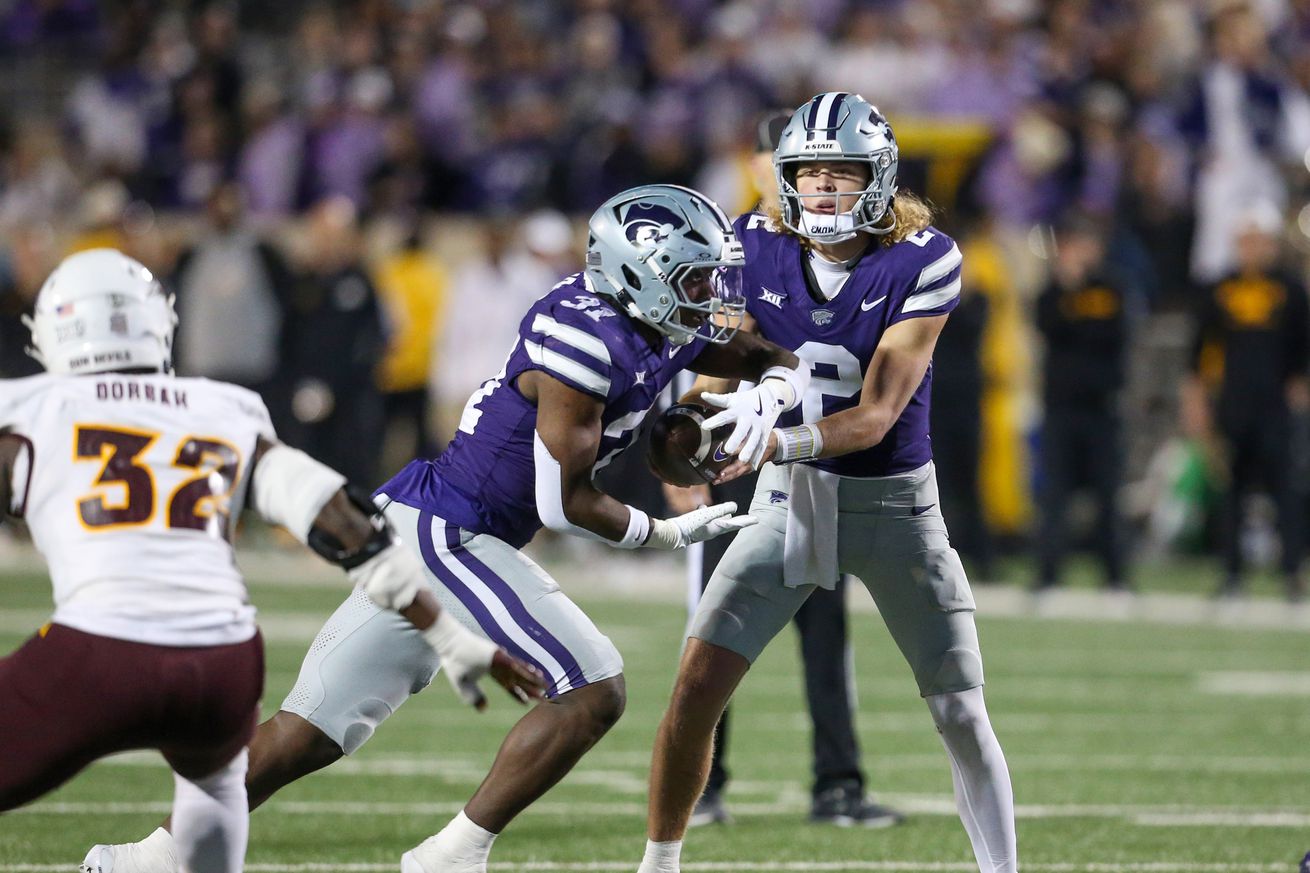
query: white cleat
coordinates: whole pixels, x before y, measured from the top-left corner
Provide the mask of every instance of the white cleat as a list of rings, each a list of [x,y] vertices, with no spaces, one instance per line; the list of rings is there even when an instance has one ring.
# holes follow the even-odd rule
[[[454,856],[438,843],[440,834],[428,838],[416,847],[403,854],[401,860],[401,873],[487,873],[486,861],[480,861]]]
[[[107,845],[103,844],[94,846],[88,853],[79,867],[80,873],[178,873],[179,867],[171,835],[162,828],[158,829],[144,840],[134,843]]]

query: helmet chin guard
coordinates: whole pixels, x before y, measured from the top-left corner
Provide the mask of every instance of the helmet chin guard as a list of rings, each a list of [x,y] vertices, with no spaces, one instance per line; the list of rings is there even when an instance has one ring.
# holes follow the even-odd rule
[[[146,267],[115,249],[91,249],[64,258],[47,279],[37,297],[33,316],[24,319],[32,334],[31,355],[51,373],[77,374],[136,369],[172,373],[172,343],[177,320],[172,300]]]

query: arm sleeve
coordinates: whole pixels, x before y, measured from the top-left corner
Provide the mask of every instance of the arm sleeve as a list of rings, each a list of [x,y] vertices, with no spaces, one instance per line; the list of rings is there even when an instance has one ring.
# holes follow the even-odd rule
[[[570,319],[557,310],[549,314],[539,312],[531,316],[522,331],[524,349],[533,367],[547,373],[575,390],[604,401],[609,397],[618,372],[611,351],[597,332],[590,331],[577,322],[587,319]]]

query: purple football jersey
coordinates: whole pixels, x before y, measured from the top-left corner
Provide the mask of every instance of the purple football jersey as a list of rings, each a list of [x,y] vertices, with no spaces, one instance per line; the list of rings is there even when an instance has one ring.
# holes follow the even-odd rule
[[[526,370],[540,370],[571,387],[605,402],[596,469],[603,467],[634,441],[639,426],[662,390],[706,345],[699,337],[680,347],[663,340],[654,346],[636,330],[639,323],[617,309],[608,299],[590,292],[582,273],[567,278],[532,306],[520,324],[519,335],[501,372],[481,385],[466,404],[455,439],[436,460],[416,459],[378,490],[394,499],[431,513],[475,533],[491,534],[518,548],[526,544],[541,526],[535,502],[534,439],[537,411],[518,391],[515,379]]]
[[[889,247],[875,246],[858,262],[834,299],[819,303],[807,289],[804,260],[808,256],[795,236],[775,231],[767,216],[748,212],[733,223],[744,246],[747,262],[742,282],[748,310],[755,319],[761,336],[794,352],[811,365],[811,385],[801,405],[779,417],[780,427],[812,422],[858,405],[866,371],[881,338],[889,326],[910,318],[946,314],[955,308],[959,301],[961,255],[952,238],[931,227]],[[914,469],[930,460],[929,411],[932,372],[931,365],[901,416],[878,445],[842,456],[807,462],[819,468],[849,477],[882,477]]]

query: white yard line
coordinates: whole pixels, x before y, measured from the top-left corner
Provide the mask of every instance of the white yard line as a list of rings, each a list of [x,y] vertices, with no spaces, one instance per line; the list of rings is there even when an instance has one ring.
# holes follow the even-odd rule
[[[862,871],[878,873],[972,873],[978,869],[973,862],[832,860],[819,862],[682,862],[681,869],[690,873],[835,873]],[[1290,863],[1252,862],[1234,862],[1222,863],[1176,861],[1172,862],[1133,862],[1024,863],[1023,869],[1032,873],[1289,873]],[[633,869],[634,859],[623,861],[563,862],[491,862],[491,873],[626,873]],[[243,868],[250,873],[394,873],[396,863],[343,862],[286,864],[250,863]],[[18,864],[0,866],[0,870],[9,873],[62,873],[69,868],[67,864]]]
[[[1015,811],[1018,818],[1029,819],[1085,818],[1118,819],[1144,827],[1241,827],[1310,828],[1310,810],[1278,808],[1272,809],[1126,804],[1018,804]],[[261,815],[436,816],[453,815],[463,808],[463,802],[282,801],[272,800],[262,808]],[[67,802],[39,803],[12,811],[12,815],[131,815],[168,813],[172,805],[163,801],[139,802]],[[579,803],[561,801],[534,804],[529,813],[543,816],[642,817],[646,812],[645,802]],[[884,794],[880,799],[913,815],[956,816],[955,802],[950,796]],[[809,808],[803,796],[771,802],[736,802],[731,807],[741,816],[758,815],[798,814]]]
[[[1012,769],[1022,772],[1135,772],[1310,775],[1310,757],[1292,758],[1273,756],[1195,756],[1160,754],[1089,754],[1085,755],[1026,753],[1017,750],[1006,755]],[[357,775],[436,778],[451,783],[481,782],[490,764],[490,756],[445,753],[438,750],[429,755],[372,755],[342,759],[320,772],[328,775],[353,776]],[[649,754],[642,754],[640,762],[623,766],[621,759],[585,762],[567,777],[567,784],[604,786],[621,793],[635,791],[645,794]],[[946,771],[949,766],[944,752],[890,754],[881,756],[872,765],[876,770],[897,772]],[[156,752],[141,751],[118,754],[101,760],[96,766],[166,769],[164,759]],[[734,780],[734,792],[758,793],[799,786],[799,782],[784,780],[753,780],[747,783]]]
[[[1222,695],[1280,697],[1310,697],[1310,672],[1304,671],[1213,671],[1201,673],[1197,679],[1197,689],[1204,693]]]

